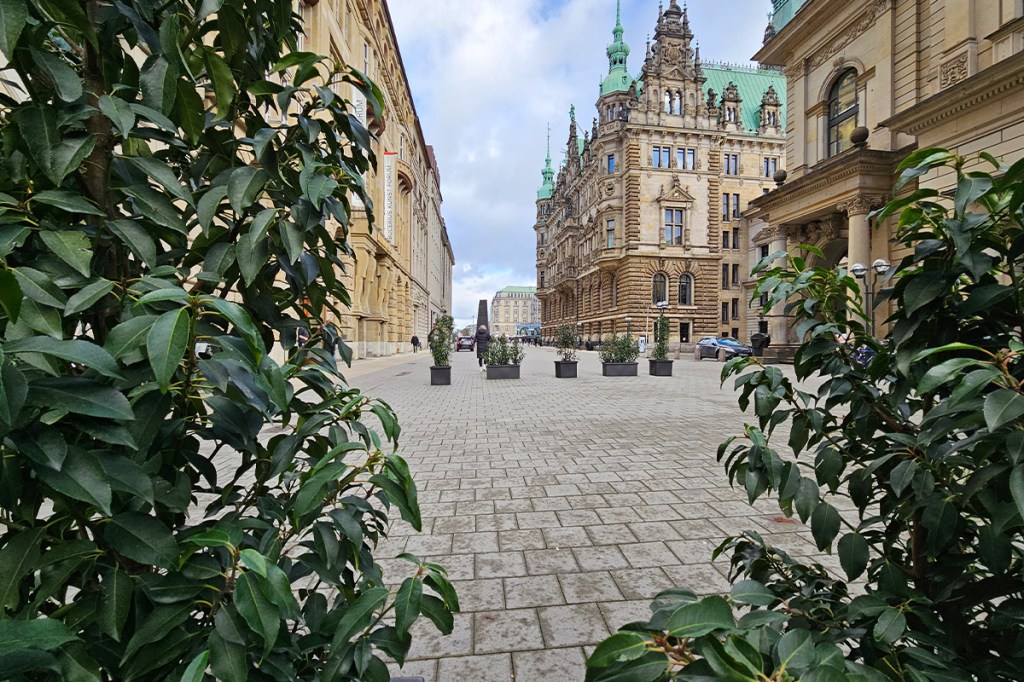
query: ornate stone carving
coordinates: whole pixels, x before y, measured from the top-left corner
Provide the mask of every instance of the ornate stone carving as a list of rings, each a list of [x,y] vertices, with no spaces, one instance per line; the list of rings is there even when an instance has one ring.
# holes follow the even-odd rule
[[[868,30],[881,15],[891,7],[891,0],[876,0],[867,11],[855,20],[847,29],[831,42],[810,57],[810,63],[812,67],[820,66],[842,50],[854,40]]]
[[[953,85],[965,79],[969,76],[969,58],[967,52],[963,52],[944,63],[940,65],[939,73],[940,79],[940,89],[944,89]]]
[[[857,195],[847,200],[837,204],[837,210],[850,216],[867,214],[874,208],[884,203],[887,197],[872,195]]]
[[[777,224],[773,224],[759,231],[753,239],[754,244],[769,243],[779,238],[784,238],[785,236],[782,225]]]

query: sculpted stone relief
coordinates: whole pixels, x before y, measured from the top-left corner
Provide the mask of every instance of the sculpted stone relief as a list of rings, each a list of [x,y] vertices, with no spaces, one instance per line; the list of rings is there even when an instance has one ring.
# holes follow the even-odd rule
[[[963,52],[940,66],[940,88],[944,89],[957,83],[965,79],[969,76],[969,58],[967,52]]]
[[[890,9],[891,0],[876,0],[868,11],[855,20],[845,31],[819,51],[812,55],[809,61],[812,67],[820,66],[831,58],[869,29],[880,16]]]

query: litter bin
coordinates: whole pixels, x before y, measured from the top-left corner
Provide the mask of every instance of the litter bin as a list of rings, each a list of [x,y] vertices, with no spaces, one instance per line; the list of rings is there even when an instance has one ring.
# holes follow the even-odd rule
[[[750,336],[751,342],[751,348],[755,357],[763,357],[765,348],[767,348],[770,343],[770,336],[759,332]]]

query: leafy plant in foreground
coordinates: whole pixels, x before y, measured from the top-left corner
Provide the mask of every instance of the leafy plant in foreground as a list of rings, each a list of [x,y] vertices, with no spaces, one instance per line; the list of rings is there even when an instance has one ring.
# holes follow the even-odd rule
[[[490,342],[487,350],[484,354],[484,363],[491,366],[508,365],[520,365],[525,356],[525,352],[517,340],[511,341],[503,334]]]
[[[454,333],[454,322],[452,317],[448,315],[442,315],[435,322],[428,336],[429,345],[435,367],[449,367],[452,350],[452,340]]]
[[[601,362],[606,363],[631,363],[636,361],[639,355],[639,349],[637,341],[629,334],[620,335],[614,334],[602,340],[601,346],[599,350],[599,357]]]
[[[341,282],[353,194],[370,207],[361,177],[374,166],[370,134],[328,84],[361,90],[373,112],[382,114],[381,94],[363,75],[294,49],[301,28],[288,0],[61,2],[8,0],[0,14],[0,49],[7,61],[5,82],[22,96],[0,95],[0,584],[0,675],[5,679],[388,680],[384,657],[402,661],[410,644],[409,627],[421,612],[449,632],[458,601],[441,567],[416,561],[396,592],[387,589],[372,550],[388,530],[393,509],[419,529],[416,487],[396,447],[401,430],[390,407],[346,386],[331,354],[318,348],[329,315],[339,315],[349,296]]]
[[[651,355],[651,359],[663,361],[668,359],[668,348],[669,326],[668,318],[662,312],[657,319],[654,326],[654,343]]]
[[[557,353],[562,362],[572,362],[577,360],[578,336],[575,325],[569,324],[563,324],[556,328],[555,335],[555,342],[557,349]]]
[[[731,552],[733,587],[728,595],[699,598],[687,590],[669,590],[654,601],[652,621],[632,624],[598,646],[589,660],[588,680],[883,681],[1021,680],[1024,676],[1024,370],[1021,321],[1024,317],[1024,160],[1008,167],[982,154],[997,172],[966,171],[967,161],[939,148],[912,153],[901,165],[898,187],[935,169],[950,169],[958,178],[953,196],[922,188],[888,204],[876,218],[899,215],[898,241],[909,249],[882,295],[895,303],[885,339],[871,337],[856,280],[844,270],[814,267],[795,254],[773,254],[757,266],[761,279],[754,296],[768,295],[772,306],[784,305],[803,341],[793,364],[798,381],[818,377],[821,387],[808,392],[774,366],[761,366],[756,358],[733,358],[723,370],[723,380],[734,375],[742,409],[753,408],[756,424],[747,425],[742,439],[731,438],[718,449],[731,481],[745,488],[751,502],[773,492],[783,512],[807,522],[819,550],[837,554],[844,576],[792,558],[754,533],[726,540],[715,553]],[[875,355],[863,363],[857,350],[867,346]]]

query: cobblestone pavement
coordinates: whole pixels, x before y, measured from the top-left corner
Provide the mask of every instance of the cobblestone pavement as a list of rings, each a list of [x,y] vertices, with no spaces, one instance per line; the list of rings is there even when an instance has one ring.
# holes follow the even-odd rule
[[[457,587],[462,607],[451,636],[441,637],[425,619],[413,628],[414,643],[402,675],[422,676],[429,682],[545,681],[572,682],[583,680],[585,653],[626,622],[648,618],[648,602],[658,591],[683,585],[703,594],[728,590],[725,561],[712,563],[709,556],[722,537],[750,528],[770,537],[774,544],[799,557],[816,553],[803,526],[782,518],[773,500],[749,506],[741,489],[732,489],[714,455],[721,440],[742,430],[743,418],[730,383],[719,387],[720,363],[677,359],[672,377],[650,377],[642,358],[638,378],[603,378],[596,352],[581,352],[578,379],[554,379],[552,349],[529,348],[520,380],[486,381],[472,353],[453,353],[452,386],[429,386],[429,353],[360,361],[347,374],[354,386],[389,402],[397,411],[402,428],[400,451],[409,462],[419,487],[425,532],[417,534],[405,524],[397,524],[379,556],[390,558],[405,550],[445,565]],[[409,573],[409,563],[384,557],[387,572],[396,582]]]

